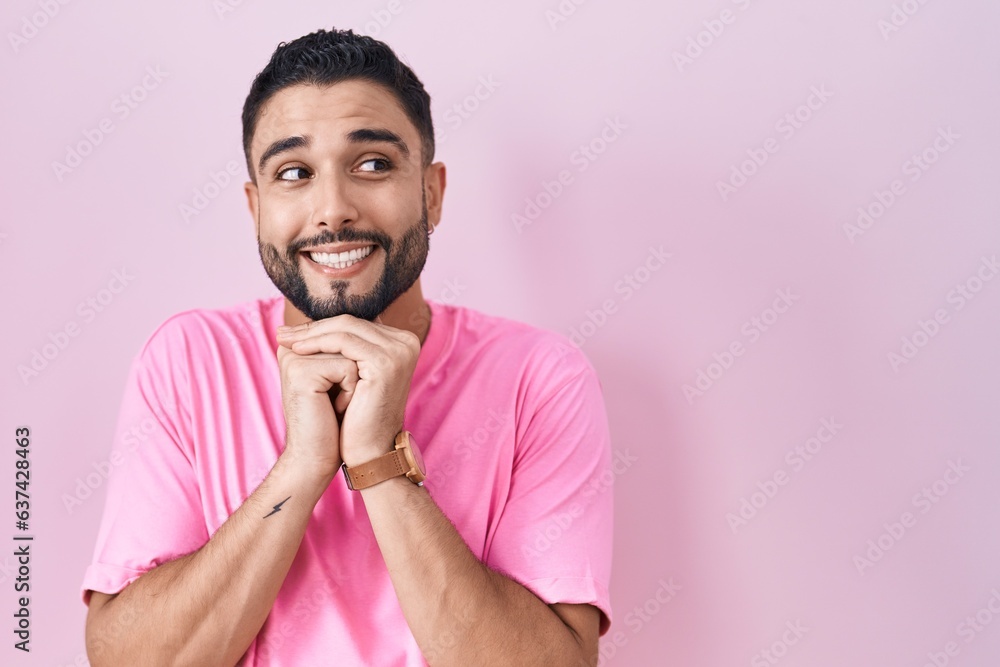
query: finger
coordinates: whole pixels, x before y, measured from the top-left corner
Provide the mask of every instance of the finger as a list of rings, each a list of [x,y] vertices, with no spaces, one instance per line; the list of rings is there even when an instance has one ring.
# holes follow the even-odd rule
[[[412,334],[406,331],[387,326],[380,321],[381,317],[375,317],[379,322],[372,322],[346,314],[297,325],[287,330],[279,330],[277,336],[280,343],[292,345],[295,341],[308,339],[336,331],[351,333],[376,345],[385,346],[394,341],[405,341],[405,337]]]
[[[387,339],[383,344],[375,343],[350,332],[334,331],[295,341],[292,345],[292,351],[300,355],[309,355],[321,353],[338,354],[355,361],[377,360],[380,356],[387,355],[386,349],[398,343]]]
[[[374,343],[385,343],[393,340],[393,334],[398,333],[400,330],[382,324],[354,318],[360,325],[344,320],[338,323],[319,325],[338,318],[352,316],[337,316],[337,317],[296,326],[290,329],[279,329],[276,333],[277,345],[291,348],[295,341],[306,339],[334,331],[348,331],[369,340]]]
[[[283,384],[299,391],[329,392],[337,387],[352,394],[359,378],[357,363],[339,354],[321,353],[306,355],[300,355],[290,350],[285,350],[284,355],[281,371]]]
[[[419,338],[412,332],[372,323],[354,318],[354,322],[345,320],[322,327],[314,327],[311,333],[298,333],[290,343],[291,349],[300,354],[310,354],[318,352],[340,353],[357,361],[370,361],[380,364],[384,361],[418,354],[421,346]]]
[[[325,353],[321,352],[309,355],[300,355],[313,362],[319,364],[320,373],[326,378],[334,380],[335,385],[339,390],[339,396],[344,396],[347,403],[355,391],[360,378],[357,363],[341,354]]]
[[[300,354],[288,347],[279,345],[275,352],[279,363],[279,367],[282,367],[286,357],[307,356],[303,354]],[[316,359],[338,359],[352,361],[342,354],[338,353],[318,352],[308,355],[309,356]]]
[[[309,354],[309,358],[314,358],[324,356],[335,357],[343,361],[343,365],[337,367],[342,374],[337,383],[339,390],[335,404],[335,408],[339,406],[343,412],[355,392],[360,378],[360,374],[357,362],[353,361],[342,355],[336,355],[325,353]]]
[[[349,390],[342,388],[335,398],[333,404],[335,412],[340,415],[343,415],[346,411],[354,394],[354,390],[353,388]],[[356,382],[354,386],[356,388]]]

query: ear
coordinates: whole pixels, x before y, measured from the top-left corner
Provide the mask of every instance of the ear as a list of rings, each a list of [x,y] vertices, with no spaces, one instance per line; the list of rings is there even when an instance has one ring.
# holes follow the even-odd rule
[[[446,169],[443,162],[436,162],[427,167],[425,174],[425,184],[428,214],[428,222],[436,226],[440,221],[442,212],[444,191],[446,187]]]
[[[259,198],[257,185],[249,181],[244,184],[244,188],[247,199],[248,206],[254,223],[255,231],[255,239],[259,232]]]

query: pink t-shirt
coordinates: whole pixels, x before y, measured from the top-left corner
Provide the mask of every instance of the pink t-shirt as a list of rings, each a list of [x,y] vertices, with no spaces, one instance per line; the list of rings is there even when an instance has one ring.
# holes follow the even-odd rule
[[[428,473],[425,488],[480,560],[525,586],[546,603],[591,603],[601,610],[600,634],[607,633],[612,615],[608,590],[612,557],[613,479],[610,440],[600,380],[584,354],[560,334],[466,308],[429,300],[433,319],[412,379],[403,423],[420,446]],[[114,595],[151,568],[199,549],[259,485],[283,450],[285,427],[276,354],[275,328],[283,323],[284,298],[279,295],[223,309],[194,309],[170,317],[154,331],[132,363],[118,420],[115,465],[107,485],[107,497],[92,564],[86,570],[80,594],[87,605],[91,589]],[[340,471],[316,506],[296,556],[267,619],[239,664],[286,666],[330,664],[333,655],[337,665],[420,666],[427,665],[404,618],[359,492],[349,491]]]

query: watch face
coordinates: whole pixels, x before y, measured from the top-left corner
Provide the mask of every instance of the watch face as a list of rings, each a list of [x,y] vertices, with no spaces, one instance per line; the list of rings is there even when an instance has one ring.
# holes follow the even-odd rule
[[[418,472],[410,477],[416,482],[422,482],[426,476],[426,471],[422,455],[412,435],[407,432],[407,438],[408,446],[405,450],[409,453],[407,457],[412,467],[415,467]]]

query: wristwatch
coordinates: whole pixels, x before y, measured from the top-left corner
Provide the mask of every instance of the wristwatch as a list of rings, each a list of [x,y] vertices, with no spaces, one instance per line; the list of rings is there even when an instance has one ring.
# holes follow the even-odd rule
[[[419,486],[423,486],[426,475],[423,459],[411,433],[405,430],[396,434],[394,451],[361,464],[349,467],[344,462],[342,466],[348,488],[352,490],[360,490],[374,485],[391,478],[403,475]]]

